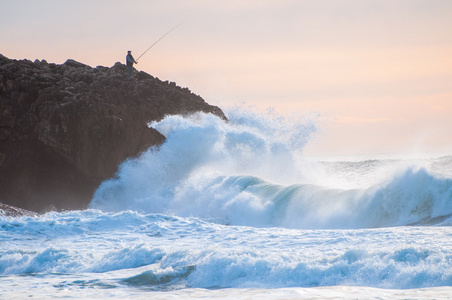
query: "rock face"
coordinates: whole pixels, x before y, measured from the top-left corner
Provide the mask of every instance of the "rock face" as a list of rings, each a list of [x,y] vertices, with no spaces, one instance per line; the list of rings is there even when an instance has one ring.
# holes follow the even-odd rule
[[[135,156],[151,146],[161,144],[166,139],[160,133],[147,127],[148,122],[161,119],[170,114],[188,114],[199,111],[215,114],[225,119],[223,112],[217,107],[209,105],[200,97],[172,82],[163,82],[146,73],[134,71],[134,79],[126,79],[126,66],[118,62],[111,68],[101,66],[93,68],[73,60],[67,60],[64,64],[58,65],[44,61],[12,60],[0,55],[0,202],[34,211],[39,211],[86,208],[96,187],[104,180],[113,177],[119,164],[127,158]]]

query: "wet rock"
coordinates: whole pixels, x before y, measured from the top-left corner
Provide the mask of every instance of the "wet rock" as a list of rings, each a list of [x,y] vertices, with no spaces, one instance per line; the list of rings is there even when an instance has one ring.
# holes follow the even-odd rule
[[[16,207],[0,203],[0,216],[13,217],[19,217],[26,216],[33,217],[38,215],[37,213],[23,209]]]

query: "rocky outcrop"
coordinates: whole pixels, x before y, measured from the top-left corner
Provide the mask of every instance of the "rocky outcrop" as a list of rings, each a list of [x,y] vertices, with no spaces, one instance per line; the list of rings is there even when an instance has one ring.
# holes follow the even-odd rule
[[[33,217],[38,216],[38,214],[34,212],[19,208],[11,206],[6,204],[0,203],[0,217],[4,216],[7,217],[21,217],[26,216]]]
[[[188,114],[199,111],[212,113],[224,118],[224,114],[218,107],[212,106],[186,88],[178,87],[174,82],[163,82],[146,73],[134,71],[134,79],[126,78],[126,66],[118,62],[111,68],[101,66],[93,68],[71,59],[60,65],[43,61],[12,60],[0,55],[0,202],[30,210],[39,211],[86,208],[96,187],[105,179],[113,177],[119,164],[129,157],[133,157],[151,146],[161,144],[165,138],[157,131],[147,126],[148,122],[161,119],[170,114]]]

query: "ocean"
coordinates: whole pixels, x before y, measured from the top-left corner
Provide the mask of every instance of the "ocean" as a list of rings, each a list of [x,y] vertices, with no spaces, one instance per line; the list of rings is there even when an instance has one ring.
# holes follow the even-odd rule
[[[257,113],[250,109],[232,108],[225,112],[229,119],[227,123],[212,115],[171,116],[149,125],[168,137],[165,143],[121,164],[115,177],[104,182],[98,188],[87,210],[79,211],[51,212],[35,217],[0,217],[0,299],[61,299],[382,299],[452,299],[452,154],[432,155],[373,155],[349,157],[305,157],[303,150],[318,135],[315,116],[280,116],[273,112]]]

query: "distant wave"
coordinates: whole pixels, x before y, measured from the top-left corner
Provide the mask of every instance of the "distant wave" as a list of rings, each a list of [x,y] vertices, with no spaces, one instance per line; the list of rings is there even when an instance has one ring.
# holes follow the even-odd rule
[[[95,194],[89,207],[109,211],[134,210],[147,213],[166,213],[184,217],[191,216],[226,224],[263,227],[280,226],[291,228],[359,228],[414,225],[447,224],[452,214],[452,179],[437,176],[425,168],[407,166],[386,172],[370,185],[363,185],[359,178],[386,169],[381,166],[395,165],[390,161],[369,160],[358,162],[332,162],[328,171],[318,171],[306,165],[302,158],[302,149],[317,130],[312,120],[286,119],[272,115],[267,117],[247,112],[234,111],[229,115],[230,122],[226,123],[212,115],[198,114],[191,117],[171,116],[157,123],[149,124],[167,137],[165,144],[158,148],[151,148],[139,158],[126,161],[120,166],[117,177],[104,182]],[[339,178],[353,179],[362,186],[355,188],[328,185],[329,172]]]

